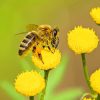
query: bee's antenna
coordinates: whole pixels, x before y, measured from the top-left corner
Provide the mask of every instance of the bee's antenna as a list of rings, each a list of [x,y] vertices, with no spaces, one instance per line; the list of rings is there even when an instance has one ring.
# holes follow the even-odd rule
[[[16,35],[25,34],[27,32],[23,32],[15,34]]]

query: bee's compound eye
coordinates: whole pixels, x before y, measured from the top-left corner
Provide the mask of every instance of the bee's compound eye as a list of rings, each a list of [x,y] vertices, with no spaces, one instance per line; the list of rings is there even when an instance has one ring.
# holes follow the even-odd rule
[[[57,34],[57,30],[55,28],[53,31],[53,36],[55,37]]]

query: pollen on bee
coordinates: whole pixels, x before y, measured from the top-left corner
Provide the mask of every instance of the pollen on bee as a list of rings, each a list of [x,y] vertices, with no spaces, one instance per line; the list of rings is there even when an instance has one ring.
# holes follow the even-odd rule
[[[41,51],[42,49],[38,47],[37,46],[36,51],[37,53],[41,53]]]

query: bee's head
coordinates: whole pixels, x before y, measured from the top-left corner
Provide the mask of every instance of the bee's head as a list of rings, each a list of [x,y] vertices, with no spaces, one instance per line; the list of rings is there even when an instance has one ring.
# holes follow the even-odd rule
[[[53,29],[52,33],[53,37],[56,37],[54,38],[59,37],[59,29],[57,27]]]
[[[40,25],[38,28],[38,32],[39,32],[41,36],[45,36],[49,37],[52,31],[52,29],[50,25]]]

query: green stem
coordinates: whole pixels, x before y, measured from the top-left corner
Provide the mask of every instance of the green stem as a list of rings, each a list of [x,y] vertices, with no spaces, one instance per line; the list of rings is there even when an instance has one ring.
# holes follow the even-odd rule
[[[46,94],[46,90],[48,78],[49,72],[51,70],[45,70],[44,73],[45,84],[45,88],[42,92],[42,94],[40,100],[44,100],[45,94]]]
[[[34,100],[34,96],[30,96],[30,98],[29,96],[30,100]]]
[[[100,96],[99,93],[96,100],[100,100]]]
[[[94,92],[91,87],[90,85],[90,81],[88,80],[90,80],[87,67],[86,62],[85,53],[81,54],[83,66],[84,73],[85,79],[89,88],[92,94],[93,92],[94,94]]]

